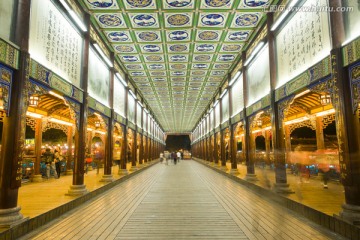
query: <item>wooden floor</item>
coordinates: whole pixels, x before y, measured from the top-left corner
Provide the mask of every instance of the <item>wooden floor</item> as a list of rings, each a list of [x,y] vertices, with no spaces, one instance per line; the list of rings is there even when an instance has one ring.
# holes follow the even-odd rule
[[[285,209],[278,205],[271,203],[228,178],[194,161],[181,161],[181,164],[173,165],[157,164],[115,187],[102,195],[35,231],[20,239],[342,239],[341,237],[332,233]]]

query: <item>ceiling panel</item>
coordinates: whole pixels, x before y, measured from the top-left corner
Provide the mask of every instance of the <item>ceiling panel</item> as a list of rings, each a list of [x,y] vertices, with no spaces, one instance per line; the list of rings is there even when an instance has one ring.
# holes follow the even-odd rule
[[[241,51],[246,44],[254,30],[261,23],[264,16],[263,10],[271,4],[272,0],[263,0],[255,1],[243,0],[239,1],[231,0],[106,0],[99,1],[91,0],[78,0],[85,9],[91,13],[92,21],[103,35],[103,39],[112,47],[119,62],[127,72],[153,111],[165,131],[174,132],[190,132],[211,100],[215,92],[231,70],[237,63],[240,57]]]

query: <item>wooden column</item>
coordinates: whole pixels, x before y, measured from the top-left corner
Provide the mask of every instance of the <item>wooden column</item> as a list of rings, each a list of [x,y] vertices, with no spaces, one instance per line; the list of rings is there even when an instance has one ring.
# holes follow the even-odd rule
[[[285,125],[284,128],[285,133],[284,135],[285,139],[283,140],[285,143],[284,142],[285,146],[285,152],[287,153],[291,151],[291,136],[290,129],[289,125]]]
[[[17,7],[17,17],[15,21],[15,43],[20,47],[19,68],[15,73],[10,90],[11,91],[8,116],[4,116],[3,121],[2,143],[0,159],[0,226],[9,227],[21,221],[23,217],[20,211],[21,208],[17,206],[18,200],[18,189],[21,185],[22,173],[22,151],[25,144],[26,116],[27,105],[26,101],[27,97],[26,83],[29,79],[29,65],[30,57],[28,51],[30,8],[30,1],[23,0],[19,0]]]
[[[88,94],[88,64],[89,60],[90,40],[90,14],[85,13],[84,23],[88,30],[84,35],[84,42],[82,68],[82,76],[81,83],[82,81],[83,97],[83,102],[80,106],[79,122],[75,129],[75,153],[73,175],[72,184],[67,194],[69,195],[76,196],[86,194],[87,192],[86,186],[84,184],[84,166],[86,146],[87,119],[88,115],[88,100],[87,102]]]
[[[118,172],[118,174],[123,175],[127,175],[128,173],[127,169],[128,155],[128,141],[127,137],[128,127],[128,97],[129,93],[128,92],[129,88],[127,87],[125,87],[125,97],[124,95],[125,101],[125,107],[124,111],[126,120],[124,127],[123,125],[123,129],[124,137],[123,135],[122,155],[120,161],[120,166]],[[126,73],[125,78],[125,82],[128,83],[129,81],[128,76]]]
[[[66,154],[66,174],[68,175],[73,174],[72,164],[73,158],[73,153],[72,155],[73,147],[72,149],[73,141],[73,126],[69,126],[68,128],[67,139],[67,144],[68,148]]]
[[[144,162],[144,157],[143,144],[144,146],[143,137],[144,130],[143,119],[143,111],[144,111],[142,107],[141,109],[141,124],[140,122],[141,126],[142,134],[139,136],[141,137],[139,149],[139,164],[143,164]]]
[[[109,105],[111,112],[110,118],[105,120],[109,122],[108,123],[107,133],[105,143],[105,150],[104,169],[104,173],[102,177],[101,182],[111,182],[114,180],[112,176],[112,164],[114,156],[113,155],[113,151],[115,143],[114,138],[114,121],[115,117],[114,106],[114,86],[115,70],[113,66],[110,70],[110,81],[109,92],[110,90],[109,99]],[[111,53],[110,58],[111,61],[114,65],[114,53]]]
[[[341,172],[341,181],[344,186],[346,203],[342,205],[343,210],[340,214],[340,216],[350,222],[358,224],[360,221],[360,173],[359,169],[360,161],[359,119],[358,115],[352,110],[351,85],[346,68],[343,68],[343,62],[341,46],[345,39],[343,12],[330,12],[331,34],[333,48],[331,51],[331,58],[333,79],[332,96],[333,105],[335,109],[336,128],[339,145],[339,160]],[[335,9],[343,6],[343,1],[339,0],[329,1],[329,5]]]
[[[40,172],[41,155],[42,149],[41,150],[42,144],[42,119],[36,119],[35,132],[35,155],[36,157],[34,165],[34,175],[32,181],[35,182],[41,182],[43,181],[42,176]]]
[[[274,153],[275,169],[275,191],[281,193],[292,193],[293,191],[289,189],[289,184],[287,184],[285,150],[283,122],[283,120],[280,114],[278,104],[275,100],[275,94],[277,74],[275,44],[274,33],[270,31],[273,20],[273,13],[268,13],[267,23],[269,52],[270,72],[270,107],[272,110],[271,115],[272,133]]]
[[[267,164],[271,163],[270,162],[270,151],[271,153],[270,144],[270,139],[271,141],[270,136],[271,136],[270,131],[265,130],[265,145],[266,159],[265,159]]]
[[[316,136],[317,148],[318,150],[325,149],[324,137],[323,128],[323,121],[322,123],[323,117],[319,116],[321,117],[316,117]]]
[[[230,128],[229,126],[230,134],[230,147],[230,152],[229,150],[231,165],[231,169],[232,173],[237,173],[237,166],[236,155],[235,138],[234,133],[236,125],[231,123],[231,118],[233,114],[233,103],[232,99],[233,89],[231,86],[227,89],[229,89],[229,122]],[[231,80],[231,76],[229,73],[228,79],[229,83]]]

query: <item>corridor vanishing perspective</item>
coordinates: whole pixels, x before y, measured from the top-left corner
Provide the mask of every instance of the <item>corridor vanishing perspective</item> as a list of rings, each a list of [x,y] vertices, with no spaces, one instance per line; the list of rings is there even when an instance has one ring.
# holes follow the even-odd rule
[[[16,239],[34,231],[41,238],[145,238],[240,238],[259,239],[336,238],[338,234],[349,239],[360,240],[360,0],[15,0],[0,0],[0,239]],[[164,158],[183,159],[177,166],[164,166]],[[53,220],[54,227],[37,229]],[[56,232],[57,226],[68,230]]]
[[[253,192],[233,181],[194,161],[181,161],[181,163],[174,165],[157,164],[122,183],[100,196],[60,218],[25,236],[21,239],[119,239],[261,239],[343,239],[343,238],[321,227],[269,200]]]

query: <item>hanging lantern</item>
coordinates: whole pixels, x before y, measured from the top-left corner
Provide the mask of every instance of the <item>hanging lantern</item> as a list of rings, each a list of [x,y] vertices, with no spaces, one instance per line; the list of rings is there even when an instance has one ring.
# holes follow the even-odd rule
[[[320,97],[320,102],[322,106],[323,104],[323,106],[331,104],[331,98],[330,94],[321,94]]]
[[[39,103],[40,99],[40,97],[38,96],[30,96],[29,102],[29,106],[32,107],[37,107]]]
[[[95,121],[95,127],[98,128],[99,128],[101,124],[100,125],[100,121]]]
[[[263,122],[261,121],[263,120],[259,119],[256,121],[256,125],[259,127],[261,127]]]

